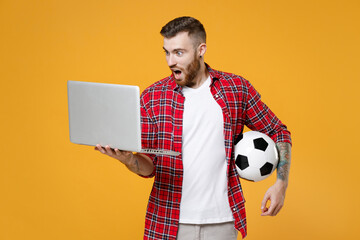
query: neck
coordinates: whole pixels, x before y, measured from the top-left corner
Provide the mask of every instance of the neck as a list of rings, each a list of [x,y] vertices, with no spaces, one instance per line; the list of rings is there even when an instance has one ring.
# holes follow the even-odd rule
[[[195,89],[198,88],[205,82],[209,75],[209,73],[204,62],[202,61],[200,64],[200,69],[196,77],[195,78],[195,82],[194,86],[191,87]]]

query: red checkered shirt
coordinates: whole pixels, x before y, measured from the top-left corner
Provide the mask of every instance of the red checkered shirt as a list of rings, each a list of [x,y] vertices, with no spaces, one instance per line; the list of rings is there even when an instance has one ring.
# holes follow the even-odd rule
[[[290,133],[285,126],[261,100],[259,94],[249,82],[240,76],[214,70],[207,66],[212,81],[210,86],[212,95],[222,109],[224,121],[224,133],[226,153],[228,184],[228,199],[235,222],[235,227],[245,238],[247,230],[244,199],[238,174],[236,170],[233,151],[234,141],[242,132],[245,125],[253,130],[260,131],[268,135],[276,142],[291,142]],[[181,87],[176,84],[172,75],[153,84],[144,91],[141,96],[142,142],[144,148],[171,150],[181,152],[182,148],[182,126],[184,106],[184,98]],[[147,177],[155,177],[147,208],[145,223],[144,239],[176,239],[178,228],[183,179],[183,169],[182,156],[148,155],[152,158],[155,168],[153,174]]]

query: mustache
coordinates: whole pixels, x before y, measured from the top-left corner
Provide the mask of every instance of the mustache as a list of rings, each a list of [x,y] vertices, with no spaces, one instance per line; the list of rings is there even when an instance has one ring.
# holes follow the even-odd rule
[[[184,69],[180,67],[177,67],[176,64],[175,64],[168,67],[172,70],[182,70],[183,72]]]

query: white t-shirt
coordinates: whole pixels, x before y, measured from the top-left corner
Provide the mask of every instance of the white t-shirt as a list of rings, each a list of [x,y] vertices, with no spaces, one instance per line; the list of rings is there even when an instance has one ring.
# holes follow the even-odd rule
[[[209,77],[200,87],[196,89],[184,87],[183,92],[185,98],[183,118],[183,141],[182,148],[184,172],[181,203],[180,208],[180,223],[190,223],[194,224],[215,223],[233,221],[233,216],[228,202],[227,179],[226,169],[227,169],[223,130],[223,114],[221,108],[211,94],[210,89],[211,78]]]

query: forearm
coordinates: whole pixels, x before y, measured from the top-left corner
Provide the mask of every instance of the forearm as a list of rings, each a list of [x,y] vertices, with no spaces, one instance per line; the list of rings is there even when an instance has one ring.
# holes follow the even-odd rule
[[[154,169],[154,165],[151,159],[147,156],[143,154],[137,153],[138,154],[133,154],[131,160],[125,164],[128,169],[133,172],[140,175],[144,176],[148,176],[152,173]]]
[[[291,155],[291,144],[284,142],[276,142],[277,149],[279,153],[279,161],[277,169],[277,180],[274,185],[269,188],[265,195],[261,205],[262,216],[274,216],[278,214],[282,207],[284,203],[285,195],[288,183],[289,171],[290,167]],[[270,200],[270,206],[267,208],[267,204]]]
[[[287,186],[288,182],[289,173],[291,160],[291,144],[284,142],[278,142],[276,144],[279,155],[279,161],[277,169],[277,179],[281,181]]]

